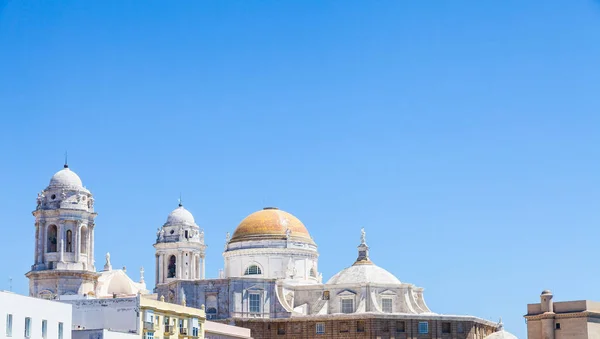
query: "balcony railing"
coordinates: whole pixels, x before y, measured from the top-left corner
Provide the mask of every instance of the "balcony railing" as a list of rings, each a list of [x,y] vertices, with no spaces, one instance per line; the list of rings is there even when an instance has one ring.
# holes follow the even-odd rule
[[[174,335],[175,333],[175,328],[173,326],[169,325],[165,325],[165,335],[170,336],[170,335]]]
[[[188,331],[187,328],[180,328],[180,334],[182,335],[186,335],[186,336],[188,335]]]

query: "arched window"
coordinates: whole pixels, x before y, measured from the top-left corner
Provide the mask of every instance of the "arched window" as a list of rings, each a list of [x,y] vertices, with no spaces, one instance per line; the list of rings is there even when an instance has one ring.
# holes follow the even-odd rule
[[[314,268],[311,268],[309,272],[310,277],[316,277],[316,272]]]
[[[71,230],[67,230],[66,235],[66,252],[72,252],[72,232]]]
[[[80,231],[80,253],[84,254],[87,253],[87,229],[86,227],[82,227]]]
[[[207,319],[216,319],[217,312],[216,308],[212,307],[210,307],[206,309],[206,315]]]
[[[263,273],[258,265],[252,265],[246,268],[244,275],[259,275]]]
[[[168,278],[175,278],[176,276],[176,259],[175,255],[171,255],[169,259],[168,272]]]
[[[48,227],[47,246],[47,252],[51,253],[52,252],[57,252],[57,226],[55,225],[51,225]]]

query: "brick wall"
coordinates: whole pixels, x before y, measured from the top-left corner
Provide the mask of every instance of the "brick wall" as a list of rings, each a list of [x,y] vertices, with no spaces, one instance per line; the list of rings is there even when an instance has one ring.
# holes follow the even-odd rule
[[[301,320],[289,319],[285,321],[279,320],[237,320],[234,325],[251,329],[252,337],[256,339],[310,339],[314,338],[333,339],[347,338],[352,339],[364,339],[368,338],[379,339],[481,339],[495,331],[494,327],[482,324],[477,324],[471,321],[457,321],[406,319],[381,319],[375,318],[365,319],[355,318],[353,319]],[[418,328],[421,321],[427,321],[429,329],[428,334],[419,334]],[[317,322],[324,324],[324,334],[316,333]],[[445,325],[448,330],[448,326],[442,323],[449,323],[450,333],[442,333]],[[463,333],[459,333],[459,323],[462,323]],[[403,326],[405,331],[401,332]]]

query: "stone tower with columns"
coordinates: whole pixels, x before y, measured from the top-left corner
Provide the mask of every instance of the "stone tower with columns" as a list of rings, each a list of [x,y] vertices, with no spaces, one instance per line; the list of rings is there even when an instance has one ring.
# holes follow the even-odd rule
[[[156,252],[155,258],[156,260],[156,283],[157,287],[177,280],[194,280],[205,279],[205,254],[204,233],[196,223],[192,214],[184,208],[180,201],[179,206],[169,214],[166,222],[162,227],[158,229],[156,242],[154,245]]]
[[[30,271],[26,274],[30,282],[29,292],[31,296],[45,298],[54,298],[58,295],[80,294],[93,293],[97,276],[94,265],[94,220],[96,216],[94,209],[94,199],[91,193],[83,185],[78,175],[65,164],[63,169],[53,175],[48,186],[38,194],[36,208],[33,212],[35,219],[35,244],[34,261]]]

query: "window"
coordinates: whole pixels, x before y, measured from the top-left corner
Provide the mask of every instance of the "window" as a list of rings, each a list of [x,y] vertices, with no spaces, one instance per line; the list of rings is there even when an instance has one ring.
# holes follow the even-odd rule
[[[355,331],[360,332],[365,332],[365,321],[363,320],[358,320],[357,323],[357,330]]]
[[[6,337],[12,337],[12,321],[13,317],[12,314],[7,314],[6,319]]]
[[[389,327],[389,323],[386,321],[385,320],[382,327],[383,332],[387,332],[386,333],[390,331]]]
[[[72,247],[72,232],[71,230],[67,230],[66,235],[66,252],[73,252]]]
[[[463,323],[458,323],[457,326],[457,332],[460,333],[464,333],[464,327]]]
[[[63,339],[63,324],[64,323],[60,322],[58,324],[58,339]]]
[[[382,301],[382,309],[384,313],[392,313],[392,299],[390,298],[383,298]]]
[[[183,335],[187,335],[187,328],[184,327],[184,321],[183,319],[179,319],[179,333]]]
[[[57,226],[55,225],[50,225],[47,232],[48,232],[47,241],[47,252],[57,252]]]
[[[45,339],[47,338],[47,320],[42,320],[42,327],[41,325],[42,331],[42,338]]]
[[[316,277],[316,272],[314,268],[311,268],[309,272],[310,277]]]
[[[560,323],[556,323],[555,326],[556,330],[560,330],[561,328],[561,327]]]
[[[406,325],[405,321],[397,321],[396,324],[396,332],[399,333],[405,333],[406,331]]]
[[[258,275],[262,274],[262,272],[259,266],[256,265],[252,265],[246,268],[244,275]]]
[[[352,313],[354,312],[353,305],[353,300],[351,299],[342,299],[341,302],[341,309],[342,313]]]
[[[285,323],[279,323],[277,329],[277,334],[280,335],[285,335],[286,333],[285,327]]]
[[[200,330],[199,332],[200,327],[199,320],[198,318],[192,318],[192,336],[194,337],[198,337]]]
[[[445,334],[450,334],[451,332],[451,323],[449,322],[443,322],[442,325],[442,333]]]
[[[341,333],[345,333],[349,332],[349,326],[348,322],[341,322],[339,325],[339,332]]]
[[[206,311],[206,315],[207,319],[216,319],[217,311],[217,309],[213,307],[209,307]]]
[[[185,232],[185,238],[188,239],[189,237],[189,232],[187,229]]]
[[[419,334],[427,334],[428,332],[428,322],[419,322],[418,324],[418,328]]]
[[[325,332],[325,323],[316,323],[316,334],[324,334]]]
[[[168,270],[168,274],[167,278],[175,278],[176,276],[176,257],[173,255],[171,255],[169,259]]]
[[[256,293],[251,293],[253,294],[249,294],[249,309],[251,313],[260,313],[261,311],[261,305],[260,294]]]
[[[330,292],[328,291],[323,291],[323,295],[322,299],[325,300],[330,300]]]
[[[31,318],[27,317],[26,316],[25,320],[24,337],[29,338],[31,337]]]
[[[153,331],[149,331],[145,333],[145,335],[144,339],[154,339],[154,333]]]

